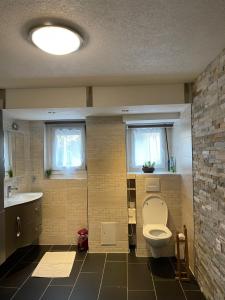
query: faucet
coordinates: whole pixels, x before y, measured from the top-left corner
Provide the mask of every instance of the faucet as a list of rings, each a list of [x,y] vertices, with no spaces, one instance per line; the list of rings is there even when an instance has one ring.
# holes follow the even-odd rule
[[[18,190],[18,188],[17,187],[13,187],[9,185],[8,187],[7,185],[7,198],[10,198],[12,195],[12,191],[14,190]]]

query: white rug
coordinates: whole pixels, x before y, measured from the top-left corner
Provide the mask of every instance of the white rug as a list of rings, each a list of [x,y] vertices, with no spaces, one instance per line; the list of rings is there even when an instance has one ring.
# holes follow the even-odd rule
[[[75,259],[76,253],[77,252],[72,251],[68,251],[66,252],[46,252],[35,269],[32,274],[32,277],[46,277],[50,278],[65,277],[69,277]]]

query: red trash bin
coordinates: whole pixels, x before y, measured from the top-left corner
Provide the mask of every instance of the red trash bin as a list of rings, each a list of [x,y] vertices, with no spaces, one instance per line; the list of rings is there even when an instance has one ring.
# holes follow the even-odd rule
[[[83,251],[87,251],[88,249],[88,230],[85,228],[83,228],[78,231],[78,251],[82,252]]]

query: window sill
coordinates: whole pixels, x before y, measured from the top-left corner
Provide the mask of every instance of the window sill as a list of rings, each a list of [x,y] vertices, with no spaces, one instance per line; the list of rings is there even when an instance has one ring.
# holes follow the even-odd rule
[[[73,174],[65,174],[61,173],[60,175],[60,173],[52,174],[50,178],[45,178],[48,180],[71,180],[75,179],[79,180],[83,179],[87,179],[87,172],[85,171],[81,171]]]

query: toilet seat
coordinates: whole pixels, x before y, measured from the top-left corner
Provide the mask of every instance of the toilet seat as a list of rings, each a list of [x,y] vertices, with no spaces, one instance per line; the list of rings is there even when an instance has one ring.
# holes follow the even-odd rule
[[[143,235],[147,238],[153,240],[159,240],[171,238],[172,234],[168,227],[163,224],[147,224],[143,226]]]

